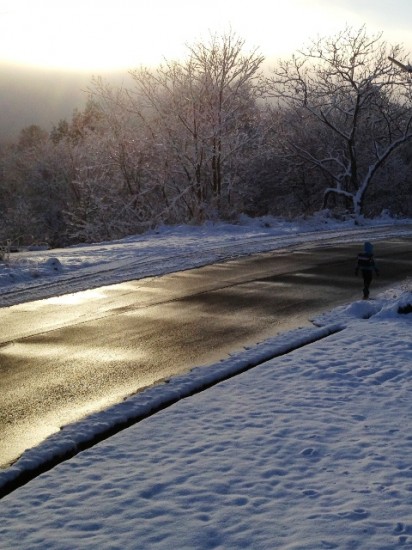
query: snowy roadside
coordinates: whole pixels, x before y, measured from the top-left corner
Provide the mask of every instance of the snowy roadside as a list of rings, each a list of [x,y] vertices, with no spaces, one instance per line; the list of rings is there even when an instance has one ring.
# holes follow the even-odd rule
[[[323,338],[342,329],[344,325],[331,323],[321,328],[301,328],[275,337],[262,343],[258,346],[247,349],[213,365],[194,367],[188,375],[175,376],[165,383],[151,387],[105,410],[88,416],[84,420],[65,426],[57,433],[49,437],[37,447],[27,450],[15,464],[6,470],[0,472],[0,495],[26,477],[33,477],[43,470],[47,469],[108,437],[130,425],[142,420],[180,400],[200,392],[226,379],[230,378],[274,357],[286,354],[293,350]]]
[[[324,548],[352,548],[386,549],[412,545],[412,464],[412,440],[406,433],[412,419],[411,385],[412,369],[411,313],[412,293],[410,280],[370,301],[359,301],[327,313],[314,321],[319,328],[296,330],[263,343],[208,368],[200,368],[140,394],[107,411],[66,428],[35,449],[27,452],[12,468],[0,474],[1,483],[21,469],[33,467],[59,449],[63,454],[69,445],[91,437],[105,425],[131,413],[146,414],[172,397],[176,403],[45,473],[0,500],[1,521],[0,536],[3,548],[114,548],[189,549],[266,548],[318,550]],[[224,373],[233,374],[252,364],[260,365],[192,396]],[[310,344],[312,337],[323,339]]]
[[[308,246],[313,243],[348,242],[370,238],[378,239],[412,234],[412,226],[408,220],[397,223],[384,218],[370,222],[368,226],[356,227],[350,222],[340,223],[321,216],[302,222],[287,222],[270,218],[254,220],[244,218],[241,224],[233,225],[222,223],[193,227],[162,228],[158,231],[137,237],[131,237],[120,241],[46,251],[28,252],[13,256],[0,272],[0,305],[9,305],[23,301],[66,293],[121,281],[174,271],[249,254],[288,247]],[[40,446],[26,452],[16,465],[0,474],[0,489],[27,475],[31,476],[79,450],[180,399],[244,370],[249,366],[288,352],[340,329],[346,322],[345,315],[340,311],[338,322],[333,319],[320,321],[323,328],[306,328],[278,336],[254,349],[243,352],[207,369],[194,369],[188,379],[175,378],[165,386],[152,388],[141,394],[137,400],[128,400],[104,412],[87,418],[85,422],[67,426]],[[381,302],[375,302],[371,307],[382,308]]]
[[[383,217],[377,220],[365,222],[365,226],[354,226],[352,222],[337,222],[324,214],[307,220],[291,222],[267,217],[253,220],[244,217],[239,224],[233,225],[221,222],[215,224],[209,223],[202,226],[192,226],[164,227],[144,235],[126,238],[119,241],[72,247],[63,249],[22,252],[10,255],[7,262],[0,262],[0,308],[33,300],[42,299],[103,286],[197,267],[242,256],[323,242],[339,243],[361,241],[366,238],[375,240],[397,236],[410,236],[412,232],[411,220],[394,220]]]
[[[154,386],[103,411],[90,415],[82,421],[65,426],[57,433],[47,438],[42,444],[26,451],[14,465],[0,473],[0,495],[7,491],[26,477],[33,477],[45,470],[108,437],[180,400],[200,392],[205,389],[276,357],[281,356],[343,330],[359,319],[379,318],[381,311],[396,313],[403,303],[407,303],[412,291],[412,278],[380,294],[379,299],[371,301],[360,301],[325,313],[312,321],[314,327],[299,328],[276,336],[257,345],[235,354],[213,365],[194,367],[189,374],[174,377],[164,384]]]

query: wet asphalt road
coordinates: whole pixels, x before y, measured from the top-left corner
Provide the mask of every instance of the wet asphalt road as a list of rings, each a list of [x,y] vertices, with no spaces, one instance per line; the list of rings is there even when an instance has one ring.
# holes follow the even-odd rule
[[[309,319],[318,313],[361,297],[362,279],[354,277],[355,260],[360,244],[349,245],[303,248],[294,251],[268,253],[159,277],[124,283],[69,295],[0,309],[0,375],[1,379],[0,412],[0,466],[4,467],[14,460],[27,448],[35,445],[62,426],[108,406],[141,389],[194,367],[216,361],[248,345],[252,345],[285,330],[309,324]],[[375,242],[376,256],[382,276],[372,283],[372,294],[412,275],[412,239],[392,239],[384,242]]]

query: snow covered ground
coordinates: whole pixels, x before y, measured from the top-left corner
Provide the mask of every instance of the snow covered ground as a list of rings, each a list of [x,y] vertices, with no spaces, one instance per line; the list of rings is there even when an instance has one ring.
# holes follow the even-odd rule
[[[412,283],[410,279],[372,300],[356,302],[326,313],[314,321],[314,328],[302,328],[274,338],[206,368],[195,368],[192,372],[145,391],[104,412],[67,427],[35,449],[26,452],[17,463],[0,474],[0,488],[57,455],[62,455],[128,418],[146,418],[36,478],[0,500],[0,548],[39,549],[105,548],[110,549],[307,549],[387,549],[412,546],[412,438],[408,432],[412,417],[412,313],[406,313],[412,301]],[[9,268],[15,275],[0,284],[0,294],[7,304],[22,301],[31,290],[37,297],[53,292],[74,291],[82,284],[117,281],[116,268],[131,266],[140,277],[162,269],[167,270],[187,268],[225,257],[307,243],[316,239],[361,240],[374,230],[374,239],[397,234],[411,235],[411,228],[389,226],[383,223],[359,228],[323,223],[328,232],[321,232],[316,222],[289,224],[271,221],[271,227],[249,223],[235,227],[225,225],[169,230],[111,244],[26,254],[24,262],[12,256]],[[40,270],[53,257],[60,271]],[[34,280],[27,265],[35,261],[38,275]]]
[[[119,241],[71,247],[64,249],[28,251],[16,254],[10,253],[8,262],[0,262],[0,307],[98,287],[105,285],[178,271],[250,254],[319,242],[352,242],[357,239],[361,242],[363,238],[377,239],[392,236],[411,235],[411,220],[395,220],[385,217],[373,222],[369,221],[363,226],[354,226],[352,221],[338,223],[325,213],[307,220],[288,222],[271,218],[252,219],[244,217],[239,224],[211,223],[200,226],[163,227],[145,235],[127,238]]]

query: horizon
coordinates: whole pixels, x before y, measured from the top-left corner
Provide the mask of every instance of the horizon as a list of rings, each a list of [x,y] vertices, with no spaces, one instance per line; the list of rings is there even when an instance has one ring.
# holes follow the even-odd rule
[[[326,0],[291,0],[286,4],[275,2],[275,12],[272,18],[273,3],[266,0],[256,0],[251,11],[250,5],[243,0],[210,0],[207,6],[195,5],[188,0],[177,0],[173,5],[163,0],[149,6],[142,6],[134,0],[119,0],[115,8],[106,0],[61,0],[56,8],[54,0],[0,0],[0,139],[15,139],[22,128],[35,123],[49,131],[60,119],[70,117],[76,108],[82,109],[88,97],[82,90],[90,85],[93,76],[101,76],[115,82],[127,77],[129,71],[141,65],[156,67],[164,60],[178,60],[184,58],[190,45],[207,41],[212,34],[222,35],[230,31],[245,42],[245,50],[250,51],[256,48],[265,58],[267,65],[274,64],[277,58],[288,58],[312,39],[335,35],[347,26],[359,28],[364,24],[369,35],[383,33],[382,39],[390,44],[403,44],[407,54],[412,51],[412,37],[407,25],[412,17],[412,5],[406,0],[397,0],[395,8],[388,0],[367,1],[337,0],[332,5]]]

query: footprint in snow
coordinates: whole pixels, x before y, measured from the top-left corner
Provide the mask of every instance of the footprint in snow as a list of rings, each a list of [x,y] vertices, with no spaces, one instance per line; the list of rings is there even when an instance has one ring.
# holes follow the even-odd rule
[[[358,521],[364,519],[365,519],[369,516],[369,512],[361,508],[359,508],[352,511],[343,512],[338,514],[340,518],[348,519],[354,521]]]
[[[304,495],[313,498],[318,497],[319,495],[318,491],[309,489],[302,491]]]
[[[314,457],[318,454],[316,449],[310,447],[308,448],[303,449],[300,454],[305,457]]]

